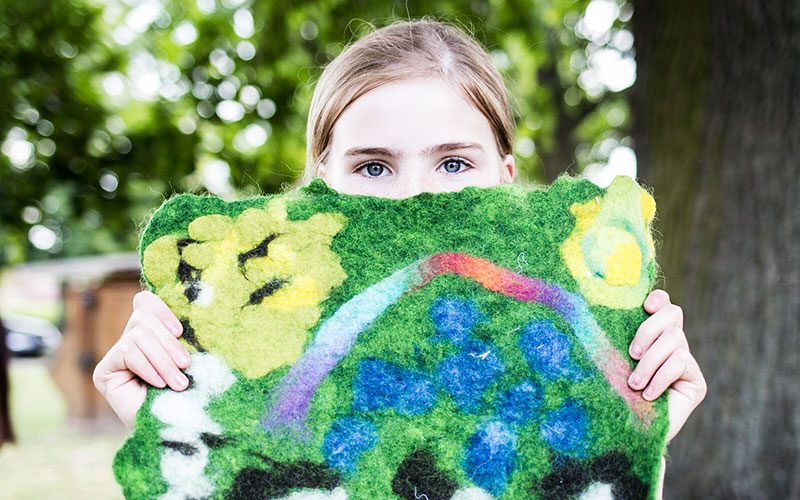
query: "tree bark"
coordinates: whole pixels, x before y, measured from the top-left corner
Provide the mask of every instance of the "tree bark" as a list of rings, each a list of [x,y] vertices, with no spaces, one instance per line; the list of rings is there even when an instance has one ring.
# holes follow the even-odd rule
[[[634,91],[635,133],[641,178],[654,189],[659,209],[658,229],[663,239],[659,260],[663,269],[665,288],[685,311],[685,328],[692,350],[708,380],[709,394],[671,446],[664,498],[746,499],[800,498],[800,193],[800,3],[796,0],[753,1],[749,0],[636,0],[633,19],[638,75]]]

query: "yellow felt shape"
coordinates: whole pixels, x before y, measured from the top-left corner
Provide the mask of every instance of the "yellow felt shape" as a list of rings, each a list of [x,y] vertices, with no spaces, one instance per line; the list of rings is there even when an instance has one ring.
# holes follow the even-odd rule
[[[232,229],[233,225],[231,219],[223,215],[208,215],[197,218],[188,225],[188,230],[190,238],[200,241],[219,240],[226,238]]]
[[[253,208],[246,210],[234,219],[223,215],[208,215],[197,218],[188,225],[189,240],[181,240],[174,236],[165,236],[151,243],[143,252],[147,278],[157,286],[159,294],[178,316],[187,318],[194,329],[185,340],[192,346],[214,352],[249,378],[258,378],[281,366],[293,364],[300,356],[310,328],[316,324],[321,313],[320,304],[346,277],[338,256],[329,249],[332,239],[343,226],[346,219],[340,214],[328,213],[317,214],[305,221],[288,221],[284,199],[272,199],[264,209]]]
[[[638,245],[634,242],[618,244],[606,261],[605,272],[605,280],[612,285],[635,285],[639,282],[641,275],[642,256]]]
[[[642,214],[644,218],[645,223],[650,224],[654,217],[656,208],[656,204],[654,198],[650,194],[645,191],[642,191],[640,201],[642,209]]]
[[[176,279],[176,270],[179,264],[181,257],[177,245],[178,237],[174,235],[166,235],[156,240],[147,247],[143,253],[143,266],[147,271],[147,277],[155,286],[159,287],[173,283]]]
[[[590,303],[621,309],[628,309],[640,306],[649,290],[647,268],[654,257],[654,246],[649,227],[655,215],[655,203],[652,197],[633,180],[627,177],[619,176],[611,184],[603,197],[572,205],[569,210],[576,218],[574,230],[561,246],[561,255],[571,274],[577,282],[581,292]],[[629,211],[631,206],[642,207],[639,211]]]

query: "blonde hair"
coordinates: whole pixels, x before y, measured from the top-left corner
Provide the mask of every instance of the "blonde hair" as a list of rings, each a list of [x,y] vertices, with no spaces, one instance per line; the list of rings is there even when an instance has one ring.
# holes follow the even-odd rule
[[[389,82],[416,77],[438,77],[460,88],[468,99],[489,121],[501,156],[512,154],[515,125],[504,80],[493,64],[485,49],[471,36],[454,26],[439,21],[424,19],[410,21],[400,21],[376,30],[349,46],[326,67],[318,81],[312,97],[306,132],[306,167],[301,181],[304,185],[317,176],[319,164],[327,161],[334,125],[345,109],[358,98],[371,90]]]

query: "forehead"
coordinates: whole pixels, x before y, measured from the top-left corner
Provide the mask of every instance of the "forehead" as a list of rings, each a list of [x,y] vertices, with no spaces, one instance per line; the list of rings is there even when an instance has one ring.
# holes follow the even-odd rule
[[[482,145],[487,152],[497,151],[493,133],[488,120],[464,95],[462,91],[439,79],[410,79],[387,83],[366,93],[351,103],[341,115],[334,126],[331,146],[333,154],[341,155],[346,149],[355,146],[387,146],[415,153],[435,144],[459,142],[474,142]]]

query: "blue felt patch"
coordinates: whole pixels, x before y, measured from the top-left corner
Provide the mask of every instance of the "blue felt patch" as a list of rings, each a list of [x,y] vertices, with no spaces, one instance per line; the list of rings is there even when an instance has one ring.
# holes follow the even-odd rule
[[[378,434],[376,426],[368,419],[348,417],[343,417],[334,422],[324,439],[322,449],[323,454],[329,466],[351,473],[355,471],[360,457],[362,453],[372,448],[378,442]]]
[[[448,339],[457,344],[464,342],[470,335],[475,325],[490,321],[479,309],[476,302],[472,301],[441,296],[437,298],[432,305],[430,313],[438,335]]]
[[[492,421],[481,427],[468,441],[463,467],[471,481],[494,495],[498,495],[506,488],[509,477],[514,468],[516,455],[514,449],[516,443],[517,435],[508,424],[498,421]]]
[[[465,412],[472,412],[479,406],[484,390],[496,380],[503,370],[503,365],[496,354],[497,350],[495,346],[478,341],[466,341],[463,345],[463,349],[458,353],[445,359],[438,367],[439,382],[454,399],[457,405]]]
[[[542,439],[556,452],[570,457],[581,458],[585,456],[589,442],[588,435],[589,421],[583,408],[575,399],[568,399],[561,407],[547,414],[545,421],[541,424],[540,431]]]
[[[525,327],[524,334],[520,335],[520,347],[531,369],[535,372],[540,374],[548,380],[554,380],[562,377],[571,380],[576,380],[584,376],[580,367],[575,364],[570,354],[571,342],[568,336],[559,331],[550,320],[532,321]]]
[[[365,359],[359,365],[358,371],[353,383],[353,410],[364,412],[394,408],[399,414],[412,415],[420,414],[428,409],[435,403],[436,393],[433,381],[424,375],[386,362],[378,359]]]
[[[499,397],[497,407],[498,416],[505,421],[522,425],[533,419],[539,413],[543,403],[544,391],[540,385],[530,381],[525,381],[520,384],[508,390]]]

